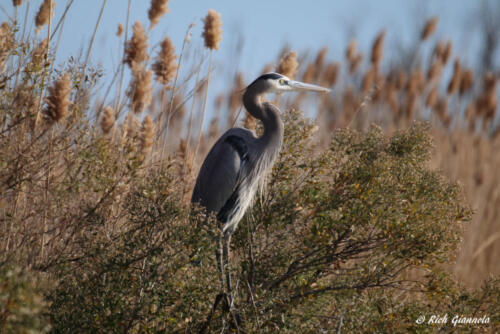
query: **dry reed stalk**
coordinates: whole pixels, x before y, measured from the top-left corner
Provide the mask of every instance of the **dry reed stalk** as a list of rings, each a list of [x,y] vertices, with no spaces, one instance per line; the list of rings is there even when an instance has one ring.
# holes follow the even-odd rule
[[[357,41],[355,40],[351,40],[347,46],[345,55],[348,62],[352,62],[356,56],[357,54]]]
[[[437,86],[434,86],[430,91],[427,97],[425,104],[427,108],[434,108],[437,102],[438,98],[438,93]]]
[[[13,33],[8,23],[7,22],[3,22],[0,26],[0,71],[4,69],[4,64],[15,43]]]
[[[454,62],[454,69],[452,77],[448,85],[447,90],[448,94],[451,95],[457,92],[460,86],[461,78],[462,73],[459,59],[457,57]]]
[[[442,60],[443,66],[447,64],[451,56],[452,52],[452,42],[450,41],[449,40],[446,44],[442,54]]]
[[[196,159],[200,145],[201,141],[206,111],[208,95],[208,89],[210,80],[210,76],[212,68],[212,64],[213,50],[218,50],[219,45],[222,38],[222,22],[220,14],[214,10],[210,9],[207,15],[204,20],[204,30],[202,34],[204,38],[205,43],[205,47],[210,50],[209,63],[204,100],[203,101],[203,107],[198,135],[198,137],[193,156],[193,159]]]
[[[71,104],[69,98],[71,91],[71,80],[69,75],[70,74],[66,73],[57,80],[53,86],[49,87],[49,96],[45,99],[47,105],[43,112],[46,117],[52,122],[59,122],[67,116],[69,107]]]
[[[363,59],[363,55],[361,54],[357,54],[354,58],[350,64],[349,69],[350,74],[351,74],[355,73],[361,63]]]
[[[439,58],[435,58],[433,62],[429,68],[427,74],[427,80],[429,83],[433,83],[439,80],[440,77],[442,72],[443,66],[443,64]]]
[[[127,43],[123,43],[123,48],[122,55],[120,55],[119,62],[120,63],[119,67],[120,77],[116,94],[115,99],[115,109],[118,117],[121,111],[121,96],[123,84],[124,76],[124,69],[125,71],[124,61],[126,54]],[[128,0],[126,19],[125,23],[124,40],[127,41],[128,39],[129,24],[131,4],[132,0]]]
[[[49,42],[48,38],[46,38],[40,42],[37,46],[38,47],[34,48],[31,54],[31,60],[34,64],[41,65],[42,61],[43,61],[48,50]]]
[[[403,71],[405,70],[399,70],[396,77],[395,82],[395,87],[397,90],[401,90],[402,89],[406,86],[407,82],[407,74]]]
[[[280,59],[280,62],[276,70],[276,72],[284,75],[290,78],[291,79],[293,79],[295,74],[298,72],[298,68],[299,64],[297,60],[297,55],[296,51],[291,51],[286,54]]]
[[[202,35],[204,39],[206,49],[214,50],[212,49],[218,50],[220,43],[222,39],[222,22],[220,13],[210,8],[207,15],[204,19],[204,29]]]
[[[152,28],[156,25],[157,25],[160,19],[164,14],[168,13],[168,1],[170,0],[151,0],[151,6],[148,12],[148,17],[150,21],[151,28]]]
[[[113,109],[108,106],[104,108],[100,123],[102,132],[105,134],[109,133],[113,127],[115,122],[115,113]]]
[[[487,73],[484,78],[483,91],[477,99],[476,105],[477,111],[485,118],[485,122],[493,120],[496,113],[498,104],[498,100],[496,92],[497,88],[497,79],[493,73]]]
[[[211,121],[209,125],[208,132],[208,139],[209,141],[213,141],[217,139],[219,135],[220,132],[219,127],[219,119],[218,117],[214,117]]]
[[[140,131],[140,150],[141,158],[144,159],[150,154],[153,143],[154,133],[154,124],[151,117],[148,115],[146,115],[143,121]]]
[[[147,70],[144,66],[136,64],[133,70],[133,79],[128,90],[127,94],[131,100],[130,107],[134,113],[138,114],[145,110],[151,103],[152,97],[152,83],[153,71]]]
[[[386,102],[389,106],[394,117],[397,117],[397,115],[399,108],[399,103],[398,98],[397,91],[396,87],[392,85],[388,85],[385,90],[385,96]]]
[[[124,31],[124,27],[122,23],[118,23],[116,35],[117,37],[121,37]]]
[[[243,75],[239,72],[235,74],[234,83],[228,98],[228,108],[229,112],[228,119],[228,124],[234,124],[237,116],[237,112],[241,106],[241,101],[244,90],[246,86],[243,77]]]
[[[37,33],[41,30],[43,26],[48,24],[50,19],[54,14],[54,10],[55,4],[54,0],[44,0],[40,7],[38,12],[35,18],[35,22],[36,30]]]
[[[136,21],[133,26],[133,35],[131,39],[126,42],[125,52],[125,56],[123,62],[129,65],[132,70],[143,62],[149,59],[147,51],[148,47],[149,47],[146,33],[142,25],[139,21]]]
[[[172,81],[175,76],[177,68],[175,51],[175,47],[167,35],[161,44],[161,49],[156,58],[155,63],[151,66],[155,74],[156,81],[164,85],[168,90],[168,84]]]
[[[459,94],[462,96],[472,88],[474,84],[474,74],[472,70],[468,69],[462,71],[461,77],[459,90]]]
[[[437,28],[438,22],[438,17],[436,16],[427,20],[427,21],[424,27],[421,32],[421,40],[424,41],[429,38],[432,34],[434,34]]]
[[[339,63],[332,63],[328,64],[323,72],[323,77],[321,81],[322,85],[325,86],[330,87],[334,86],[338,78],[340,66]]]
[[[179,75],[179,71],[181,64],[186,44],[190,42],[191,38],[191,29],[195,26],[192,22],[188,27],[184,38],[180,54],[179,55],[179,59],[178,64],[175,75],[168,109],[164,106],[162,101],[162,108],[165,110],[173,110],[173,107],[175,95],[175,91]],[[168,135],[170,120],[170,115],[167,115],[167,120],[166,125],[164,128],[161,122],[161,117],[163,113],[160,116],[160,120],[159,122],[161,129],[159,132],[160,137],[164,133],[164,138],[162,141],[163,143],[160,156],[161,162],[163,161],[165,150],[167,143]],[[196,83],[198,83],[199,71],[197,71],[197,78]],[[193,105],[195,100],[193,97]]]
[[[365,74],[362,81],[361,90],[362,93],[367,93],[368,91],[372,86],[375,80],[376,72],[375,67],[371,67]]]
[[[375,68],[378,68],[380,64],[381,60],[383,56],[383,50],[385,35],[386,33],[387,32],[383,31],[378,34],[372,46],[371,57],[370,59],[372,64]]]

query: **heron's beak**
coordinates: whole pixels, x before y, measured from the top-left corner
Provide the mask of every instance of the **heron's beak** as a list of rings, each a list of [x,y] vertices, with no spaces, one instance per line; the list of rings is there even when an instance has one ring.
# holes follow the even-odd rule
[[[302,91],[300,90],[309,91],[323,92],[327,93],[331,91],[330,89],[316,85],[304,83],[299,81],[289,80],[288,82],[288,86],[290,86],[292,90],[297,91]]]

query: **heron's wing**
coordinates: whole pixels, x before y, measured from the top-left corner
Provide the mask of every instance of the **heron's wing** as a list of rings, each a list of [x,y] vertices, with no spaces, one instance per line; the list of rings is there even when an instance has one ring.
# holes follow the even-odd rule
[[[192,198],[193,203],[199,203],[210,211],[218,214],[219,220],[225,222],[230,211],[236,205],[238,198],[238,188],[246,174],[248,161],[248,146],[243,135],[229,134],[224,136],[216,143],[207,156],[200,170],[193,193]]]

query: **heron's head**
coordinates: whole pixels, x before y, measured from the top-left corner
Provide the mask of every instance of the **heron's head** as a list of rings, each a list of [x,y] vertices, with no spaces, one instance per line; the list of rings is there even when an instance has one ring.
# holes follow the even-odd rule
[[[323,87],[315,85],[292,80],[285,76],[277,73],[271,72],[262,75],[255,80],[248,88],[252,87],[259,91],[261,94],[270,93],[280,93],[292,91],[305,91],[326,92],[330,92],[330,89]]]

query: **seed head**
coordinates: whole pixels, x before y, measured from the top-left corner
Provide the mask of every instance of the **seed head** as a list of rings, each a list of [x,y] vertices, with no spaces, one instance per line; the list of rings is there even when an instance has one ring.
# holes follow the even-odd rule
[[[340,68],[338,63],[332,63],[328,64],[323,72],[323,75],[322,84],[331,87],[336,83],[338,76],[339,72],[339,68]]]
[[[105,106],[101,119],[101,123],[100,121],[101,128],[104,134],[108,134],[112,128],[115,122],[115,114],[112,108],[108,106],[106,108]]]
[[[68,109],[71,104],[69,98],[71,91],[71,80],[69,74],[65,72],[55,83],[55,84],[48,89],[49,95],[45,100],[47,105],[44,111],[45,116],[52,122],[58,122],[65,118],[68,113]]]
[[[297,60],[297,55],[296,51],[290,51],[290,52],[286,54],[281,58],[280,62],[276,71],[281,74],[285,75],[291,79],[293,79],[294,75],[297,73],[299,64]]]
[[[438,99],[438,91],[436,86],[434,86],[429,93],[426,100],[426,107],[430,108],[434,108]]]
[[[440,59],[438,58],[436,58],[430,67],[427,73],[427,80],[432,83],[433,82],[437,80],[440,76],[442,71],[443,65]]]
[[[175,47],[167,35],[161,44],[161,49],[156,58],[156,62],[152,66],[154,72],[156,76],[156,81],[166,85],[174,78],[177,68],[175,51]]]
[[[372,65],[375,67],[379,67],[383,54],[383,47],[386,31],[381,31],[375,40],[372,47],[371,58]]]
[[[462,75],[460,63],[459,59],[457,58],[454,63],[454,71],[449,83],[447,89],[448,94],[454,94],[459,88],[461,80],[461,75]]]
[[[352,62],[356,56],[357,54],[357,41],[355,40],[351,40],[348,45],[348,46],[346,50],[346,59],[350,62]]]
[[[371,67],[366,73],[362,81],[362,93],[367,93],[368,91],[372,86],[374,82],[376,74],[375,68],[373,67]]]
[[[467,69],[463,71],[460,79],[460,84],[459,93],[461,96],[471,89],[474,84],[474,74],[472,70],[468,69]]]
[[[204,30],[202,36],[205,42],[205,46],[209,49],[213,49],[218,50],[220,43],[222,39],[222,23],[221,16],[216,10],[210,9],[207,15],[204,19]]]
[[[452,42],[450,41],[448,41],[445,46],[444,50],[442,54],[442,61],[443,65],[446,65],[448,62],[451,56],[452,52]]]
[[[361,54],[357,54],[350,63],[350,65],[349,70],[352,75],[357,69],[361,63],[363,59],[363,55]]]
[[[141,154],[144,159],[151,152],[152,144],[153,146],[154,130],[154,124],[150,116],[146,115],[143,121],[140,132],[140,142]]]
[[[7,22],[3,22],[0,27],[0,70],[4,70],[3,69],[5,61],[6,60],[14,45],[14,40],[13,33],[11,29]]]
[[[438,17],[431,17],[426,23],[421,33],[421,40],[423,41],[430,37],[436,30],[438,22]]]
[[[123,35],[124,27],[122,23],[118,23],[118,25],[116,35],[117,37],[121,37],[122,33]]]
[[[151,0],[151,6],[148,12],[148,16],[151,23],[151,28],[153,28],[159,21],[162,16],[168,12],[168,7],[167,5],[169,0]]]
[[[133,35],[131,39],[126,43],[124,63],[127,63],[132,70],[136,66],[145,61],[149,59],[147,52],[148,45],[146,32],[140,22],[136,21],[133,26]]]
[[[45,25],[49,23],[49,18],[54,15],[54,12],[55,4],[54,0],[44,0],[40,7],[38,12],[35,18],[35,23],[37,32]]]
[[[16,6],[21,6],[23,1],[24,0],[13,0],[13,6],[18,7]]]
[[[133,79],[127,94],[131,99],[131,104],[130,106],[133,112],[139,114],[149,106],[151,102],[152,98],[152,80],[153,72],[145,69],[141,64],[133,68]]]

